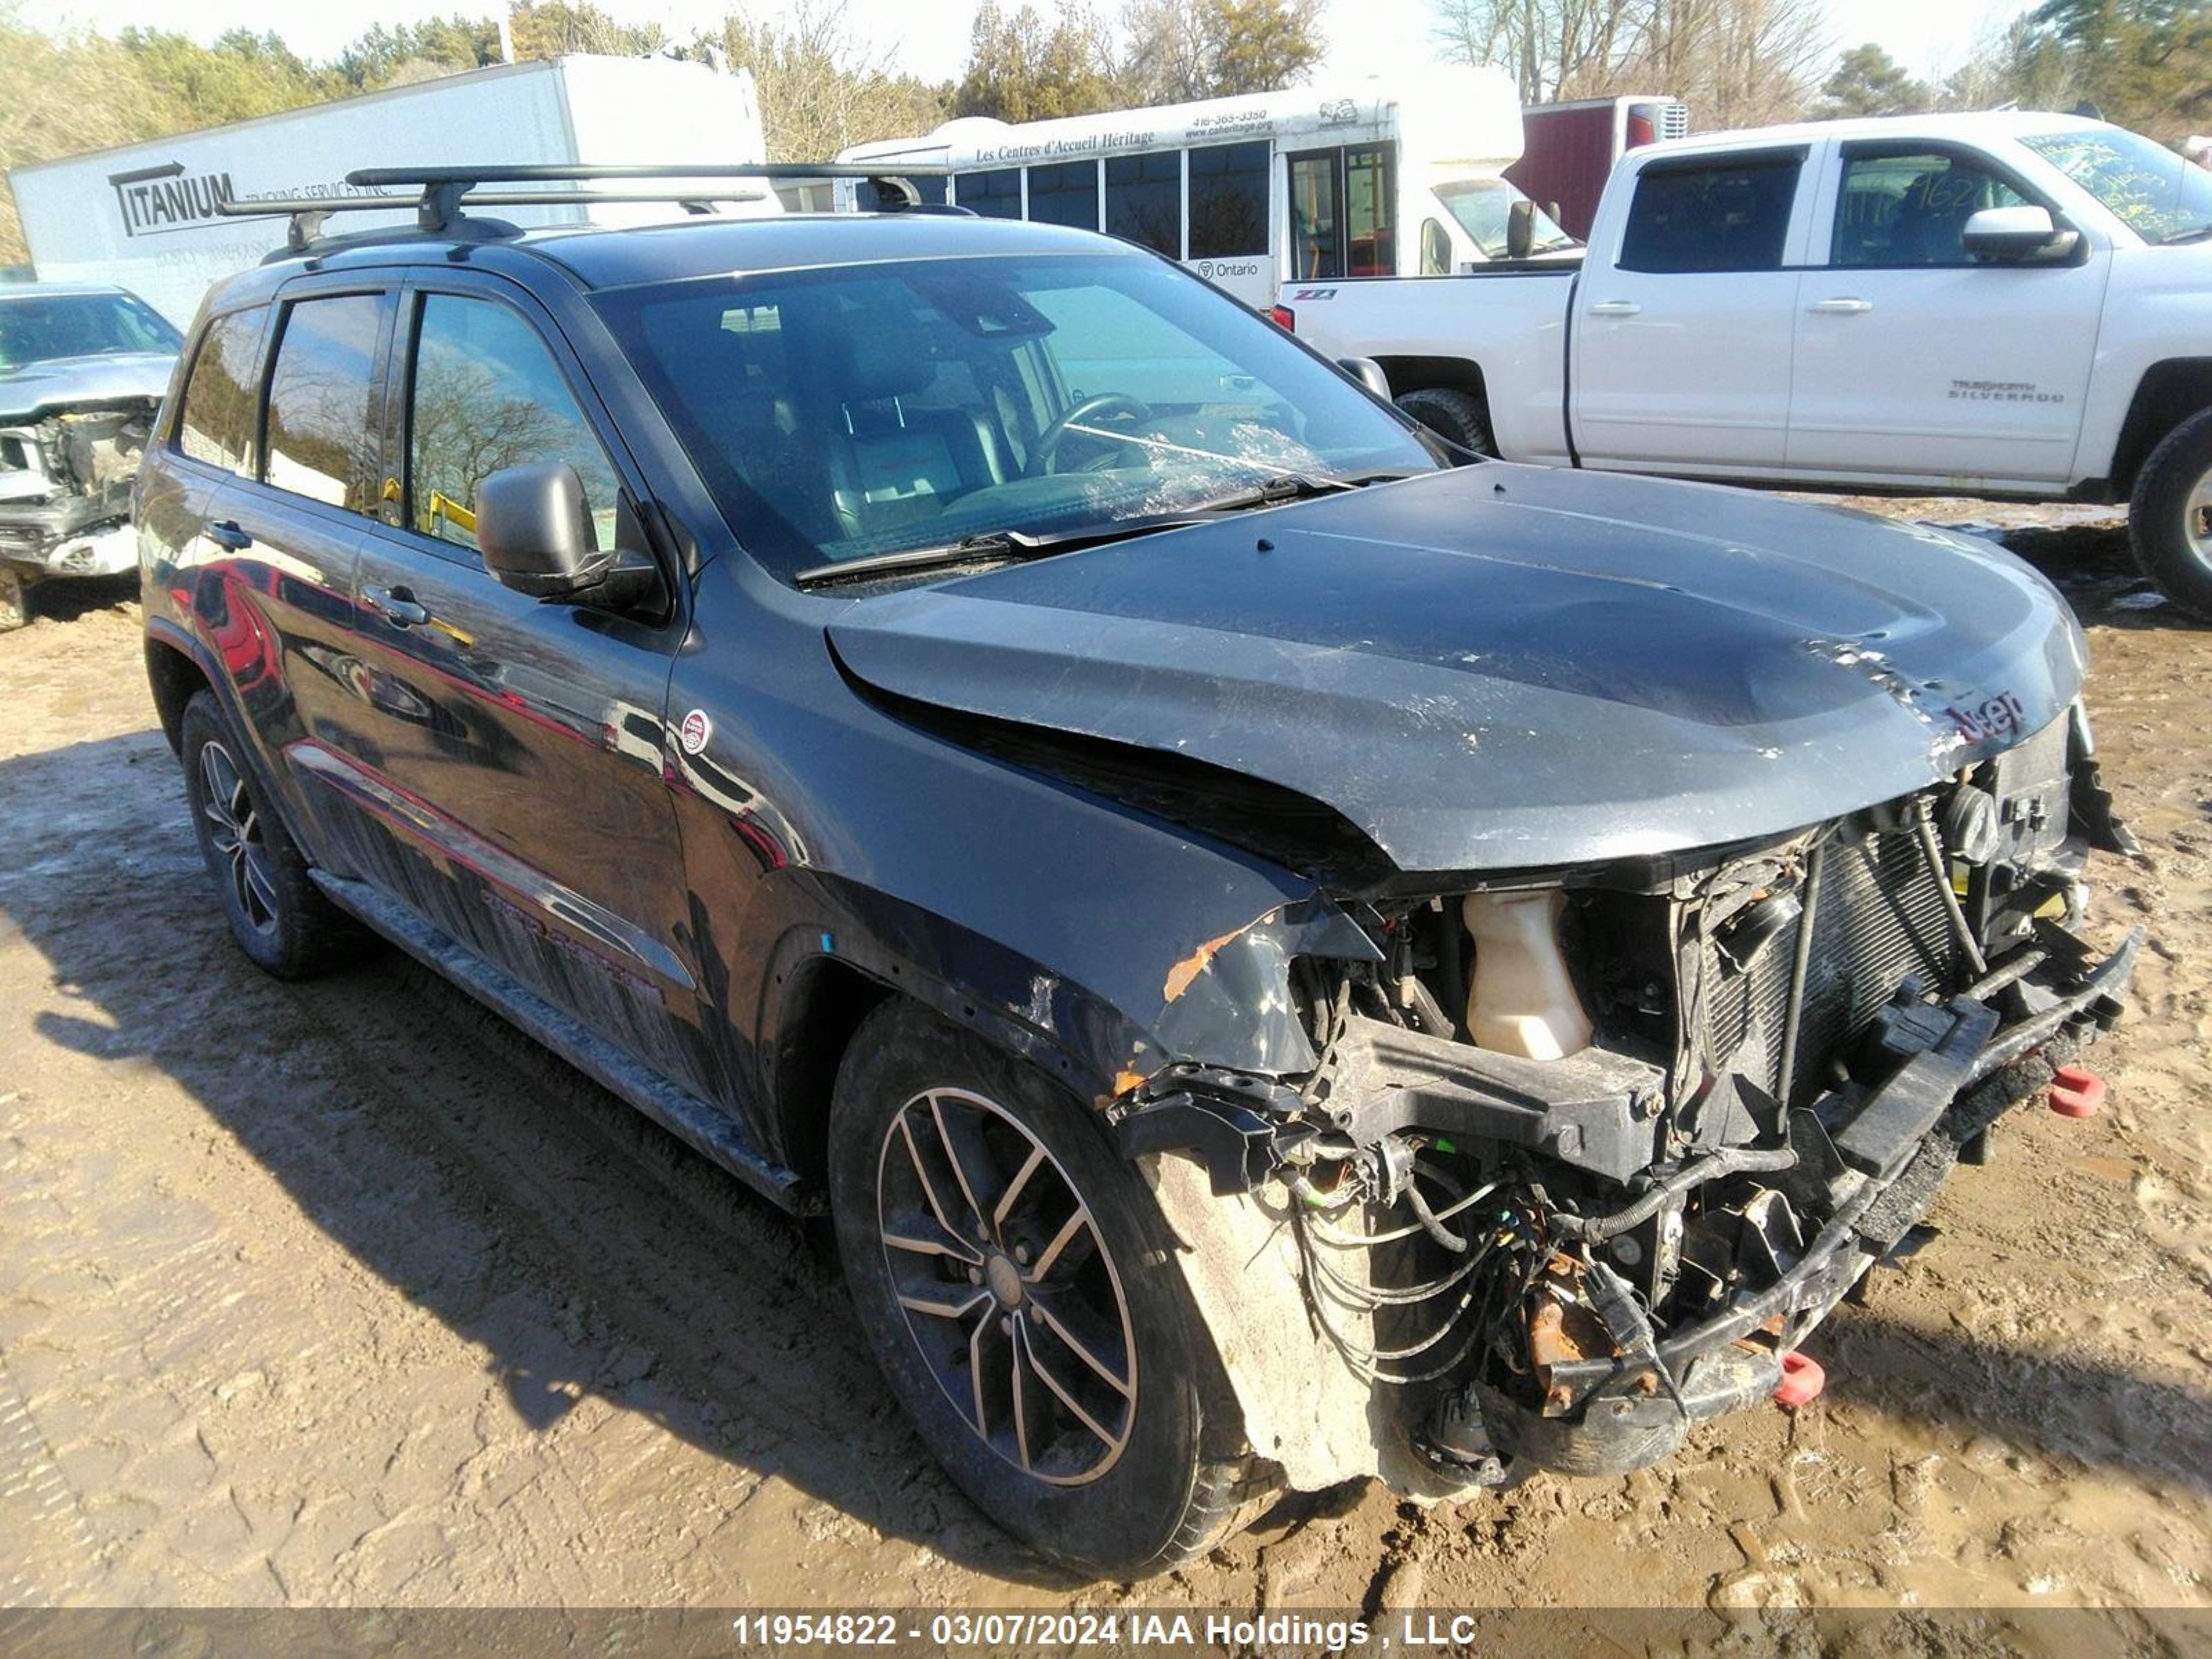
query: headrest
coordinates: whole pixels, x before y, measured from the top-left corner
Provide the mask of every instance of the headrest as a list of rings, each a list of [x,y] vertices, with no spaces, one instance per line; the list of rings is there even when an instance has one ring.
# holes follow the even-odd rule
[[[938,364],[912,337],[893,330],[856,327],[842,331],[838,337],[843,360],[834,388],[840,399],[848,403],[876,401],[916,393],[934,383]]]

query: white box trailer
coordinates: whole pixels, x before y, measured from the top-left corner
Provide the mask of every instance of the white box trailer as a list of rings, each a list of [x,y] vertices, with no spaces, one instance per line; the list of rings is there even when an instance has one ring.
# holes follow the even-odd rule
[[[183,326],[212,283],[255,264],[284,240],[284,221],[219,217],[220,203],[249,198],[359,195],[343,182],[349,171],[377,166],[483,163],[751,163],[765,159],[761,121],[751,75],[665,59],[571,56],[552,61],[497,66],[229,125],[14,169],[9,175],[39,280],[121,285]],[[502,208],[498,215],[518,223],[637,222],[682,212],[670,204]],[[348,231],[407,222],[405,212],[349,214],[332,228]],[[774,197],[732,210],[778,211]]]

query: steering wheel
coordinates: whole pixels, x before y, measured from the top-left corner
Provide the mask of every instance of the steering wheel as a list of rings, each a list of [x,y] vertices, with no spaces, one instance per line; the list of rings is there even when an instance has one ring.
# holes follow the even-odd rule
[[[1026,471],[1027,476],[1040,477],[1049,471],[1059,446],[1073,427],[1082,421],[1112,414],[1143,422],[1152,419],[1151,406],[1131,396],[1118,392],[1106,392],[1081,399],[1049,424],[1036,439]]]

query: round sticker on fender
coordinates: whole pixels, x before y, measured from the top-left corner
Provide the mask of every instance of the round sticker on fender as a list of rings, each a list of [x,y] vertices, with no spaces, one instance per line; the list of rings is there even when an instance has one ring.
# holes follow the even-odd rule
[[[697,755],[708,745],[711,734],[711,723],[708,717],[702,710],[693,709],[685,715],[679,728],[679,742],[684,751],[690,755]]]

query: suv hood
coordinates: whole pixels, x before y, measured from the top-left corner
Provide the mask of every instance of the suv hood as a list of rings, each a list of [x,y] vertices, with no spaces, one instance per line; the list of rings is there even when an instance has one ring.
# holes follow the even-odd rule
[[[134,353],[101,355],[44,360],[0,374],[0,418],[28,419],[52,410],[109,404],[143,399],[157,402],[164,396],[176,359],[173,354]]]
[[[1783,833],[1922,788],[2044,727],[2075,699],[2085,670],[2080,631],[2054,588],[2010,554],[1942,532],[1714,487],[1492,463],[1343,494],[857,601],[828,629],[835,652],[861,684],[944,708],[1205,762],[1326,803],[1406,872],[1533,868],[1665,854]]]

